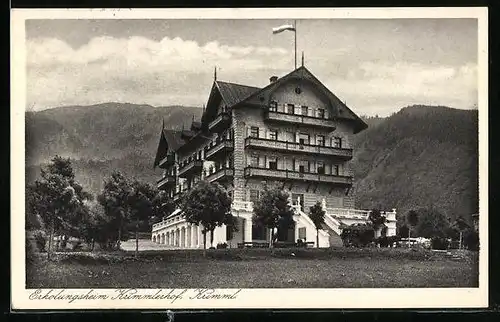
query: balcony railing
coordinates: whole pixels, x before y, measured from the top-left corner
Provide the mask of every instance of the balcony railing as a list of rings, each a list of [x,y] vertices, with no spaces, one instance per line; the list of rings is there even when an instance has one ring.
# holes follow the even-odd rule
[[[279,112],[268,108],[265,113],[265,119],[271,121],[298,124],[311,126],[325,128],[329,130],[334,130],[336,127],[335,122],[331,119],[316,117],[307,115],[293,114],[283,112]]]
[[[170,166],[174,164],[175,162],[175,156],[172,154],[168,154],[166,157],[161,160],[160,161],[158,166],[161,168],[165,168]]]
[[[225,129],[230,124],[231,118],[229,113],[227,112],[222,112],[211,122],[209,124],[209,131],[218,133]]]
[[[368,220],[369,215],[371,210],[350,209],[346,208],[326,208],[326,212],[335,218],[342,219],[361,219]],[[396,221],[396,209],[392,209],[392,211],[381,211],[381,215],[386,217],[387,222],[391,222]]]
[[[166,175],[159,180],[157,181],[157,185],[158,189],[162,189],[164,187],[168,186],[175,185],[175,176],[170,175]]]
[[[234,176],[234,169],[226,168],[222,168],[210,174],[204,179],[208,181],[209,182],[213,182],[218,181],[231,180]]]
[[[210,143],[210,144],[205,152],[205,159],[208,160],[214,160],[225,154],[225,152],[233,150],[234,146],[234,144],[232,140],[227,138],[218,138]]]
[[[187,177],[189,176],[195,172],[200,171],[203,167],[203,161],[201,160],[191,160],[190,162],[184,163],[182,165],[179,169],[178,173],[179,177]]]
[[[248,137],[245,141],[245,146],[253,148],[273,150],[288,151],[296,153],[313,154],[328,156],[332,156],[340,158],[345,160],[349,160],[353,158],[353,153],[352,149],[340,148],[326,146],[303,144],[295,142],[282,141],[260,138],[252,137]]]
[[[171,225],[178,224],[185,222],[185,218],[181,215],[178,215],[170,218],[164,219],[162,221],[152,225],[152,231],[154,232],[160,229],[171,226]]]
[[[340,185],[345,186],[352,186],[352,176],[345,176],[330,174],[307,173],[303,172],[287,170],[281,170],[265,168],[251,167],[246,167],[244,173],[246,177],[260,177],[271,178],[279,180],[309,181],[310,182],[322,182]]]

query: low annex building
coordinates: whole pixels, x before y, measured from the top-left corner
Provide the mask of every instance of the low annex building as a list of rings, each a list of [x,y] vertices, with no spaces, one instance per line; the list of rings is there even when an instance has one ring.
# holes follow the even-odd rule
[[[295,212],[295,227],[285,231],[278,229],[278,240],[289,241],[304,239],[309,242],[316,242],[316,230],[308,215],[309,207],[320,201],[326,211],[324,230],[320,231],[320,247],[340,245],[340,225],[366,222],[368,211],[354,209],[355,203],[354,182],[352,165],[353,151],[353,135],[367,128],[367,124],[362,120],[315,77],[306,67],[302,66],[282,77],[272,76],[267,86],[260,88],[220,81],[215,78],[207,103],[200,122],[193,121],[189,130],[175,131],[162,128],[154,165],[165,170],[157,184],[159,188],[165,190],[172,199],[178,200],[181,193],[192,188],[199,180],[216,181],[225,187],[233,200],[232,213],[237,219],[238,231],[232,232],[223,227],[217,228],[214,235],[214,244],[225,242],[231,247],[237,247],[238,243],[268,241],[270,237],[267,229],[252,224],[252,203],[257,200],[264,186],[281,188],[289,192]],[[174,247],[191,248],[203,247],[201,229],[184,221],[181,210],[177,210],[152,227],[152,241]],[[386,224],[387,235],[395,235],[396,227],[395,209],[385,213],[388,220]]]

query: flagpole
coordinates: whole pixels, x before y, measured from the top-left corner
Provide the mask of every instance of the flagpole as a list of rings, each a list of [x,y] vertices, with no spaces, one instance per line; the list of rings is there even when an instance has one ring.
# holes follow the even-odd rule
[[[295,19],[294,24],[294,29],[295,27],[294,36],[294,45],[295,61],[295,69],[297,69],[297,22]]]

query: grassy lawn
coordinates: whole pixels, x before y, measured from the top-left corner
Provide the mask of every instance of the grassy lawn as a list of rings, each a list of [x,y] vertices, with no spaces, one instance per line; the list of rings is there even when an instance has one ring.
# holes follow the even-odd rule
[[[167,250],[143,252],[137,260],[131,252],[105,253],[65,253],[57,254],[52,262],[48,262],[43,254],[38,254],[35,263],[27,267],[27,288],[333,288],[458,287],[478,287],[478,253],[464,253],[458,258],[453,259],[446,255],[427,251],[413,251],[405,249],[361,249],[277,249],[273,251],[266,249],[237,249],[208,251],[206,259],[199,250]]]

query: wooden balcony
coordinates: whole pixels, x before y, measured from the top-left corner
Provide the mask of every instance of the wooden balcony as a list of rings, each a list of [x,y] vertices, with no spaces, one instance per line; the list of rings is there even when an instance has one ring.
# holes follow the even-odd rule
[[[167,168],[171,166],[175,163],[175,155],[173,154],[168,154],[166,157],[161,160],[160,161],[158,165],[161,168]]]
[[[211,122],[209,124],[209,130],[210,132],[219,133],[226,129],[229,125],[231,121],[231,117],[229,113],[227,112],[222,112]]]
[[[297,114],[291,114],[283,112],[279,112],[267,109],[264,114],[265,120],[270,121],[282,123],[288,123],[307,126],[322,128],[332,131],[336,129],[335,122],[331,119],[322,118]]]
[[[160,189],[165,189],[163,188],[174,186],[176,181],[175,178],[176,177],[171,175],[167,175],[158,180],[157,183],[157,188]]]
[[[347,187],[352,185],[352,176],[345,176],[329,174],[308,173],[304,173],[296,171],[284,170],[277,170],[266,168],[246,167],[244,173],[246,177],[261,177],[270,179],[283,180],[289,181],[290,180],[296,181],[315,182],[321,182],[343,186]]]
[[[234,169],[226,168],[222,168],[210,174],[204,179],[208,181],[208,182],[212,182],[219,181],[219,182],[232,180],[234,176]]]
[[[233,140],[227,139],[228,138],[224,138],[222,139],[218,139],[210,143],[207,150],[205,152],[205,159],[211,161],[219,159],[222,157],[225,157],[226,153],[233,150],[234,149],[234,145]]]
[[[252,148],[264,150],[268,150],[306,154],[311,154],[335,157],[344,160],[349,160],[353,158],[353,153],[352,149],[338,148],[326,146],[303,144],[295,142],[280,141],[261,138],[249,137],[245,139],[245,148]]]
[[[191,162],[185,163],[180,167],[179,168],[178,173],[179,177],[184,177],[182,178],[188,177],[192,175],[197,172],[201,172],[201,171],[203,167],[203,161],[201,160],[192,160]]]

